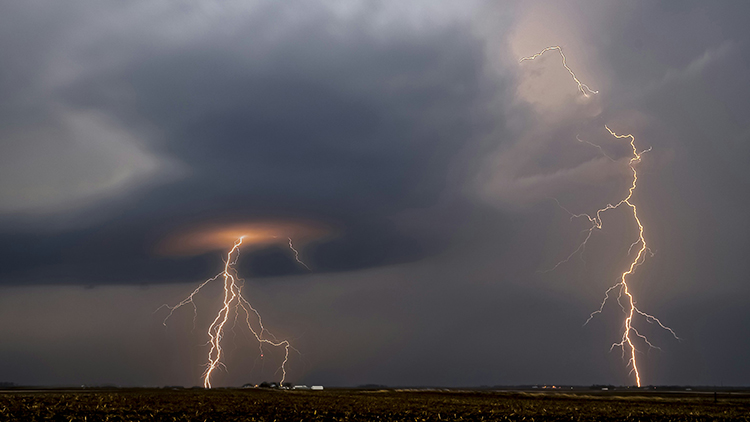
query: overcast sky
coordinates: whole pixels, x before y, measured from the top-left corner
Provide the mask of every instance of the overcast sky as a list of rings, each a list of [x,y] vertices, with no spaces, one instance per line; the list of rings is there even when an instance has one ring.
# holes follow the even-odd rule
[[[636,165],[639,180],[631,201],[636,204],[651,254],[629,280],[638,307],[674,329],[680,340],[642,318],[633,323],[659,350],[638,342],[639,369],[644,384],[750,385],[749,275],[750,139],[750,51],[749,6],[735,1],[385,1],[202,1],[189,4],[150,0],[119,3],[28,1],[0,5],[0,348],[0,381],[33,384],[197,385],[206,359],[207,328],[221,303],[220,284],[209,284],[198,300],[194,330],[192,308],[179,309],[164,326],[164,303],[174,305],[223,267],[224,254],[233,245],[177,252],[164,245],[183,244],[194,230],[270,223],[292,229],[305,269],[283,241],[248,245],[237,264],[248,297],[271,332],[295,345],[287,370],[291,382],[345,386],[365,384],[466,386],[524,384],[634,384],[625,358],[610,346],[621,339],[624,316],[614,297],[590,323],[583,325],[633,258],[627,249],[639,234],[630,209],[608,211],[583,252],[555,267],[579,247],[589,223],[568,214],[590,213],[623,199],[631,182],[629,146],[606,132],[633,133],[638,151],[650,149]],[[226,371],[218,372],[213,385],[234,385],[276,379],[281,352],[270,348],[261,360],[255,343],[239,328],[227,340]],[[530,62],[518,59],[559,44],[575,76],[597,93],[584,96],[554,50]]]

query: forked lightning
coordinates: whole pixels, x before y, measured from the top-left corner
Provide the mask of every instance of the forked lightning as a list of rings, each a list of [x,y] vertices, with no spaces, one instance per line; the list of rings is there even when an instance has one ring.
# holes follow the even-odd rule
[[[561,57],[563,67],[569,72],[571,76],[578,85],[578,89],[585,97],[589,97],[590,94],[598,94],[599,92],[591,89],[587,85],[582,83],[576,76],[573,71],[569,68],[566,62],[566,58],[560,46],[551,46],[547,47],[538,53],[531,56],[524,57],[519,60],[519,63],[529,60],[533,60],[543,55],[546,51],[557,50]]]
[[[287,376],[286,367],[289,356],[289,352],[292,347],[287,340],[279,341],[264,327],[261,316],[244,296],[242,290],[243,284],[234,267],[238,260],[244,235],[236,240],[232,248],[227,254],[223,271],[215,276],[204,281],[186,298],[174,306],[162,305],[170,310],[164,321],[164,325],[176,310],[188,304],[194,305],[194,324],[197,317],[197,308],[194,301],[194,296],[207,284],[220,278],[224,281],[224,291],[223,304],[207,331],[210,346],[206,368],[202,376],[204,388],[212,388],[211,378],[215,370],[220,367],[224,367],[222,343],[228,321],[234,312],[234,324],[241,313],[244,313],[246,325],[254,337],[258,341],[260,356],[263,357],[263,346],[284,347],[284,357],[279,369],[281,373],[280,383],[284,382]],[[300,260],[298,251],[293,248],[291,238],[289,238],[289,246],[295,255],[295,260],[309,270],[309,267]]]
[[[655,323],[672,334],[675,338],[679,339],[674,331],[655,317],[640,310],[636,307],[636,301],[628,284],[628,279],[644,261],[647,255],[653,255],[647,244],[644,233],[645,229],[639,216],[636,205],[631,201],[637,186],[638,176],[636,165],[641,162],[642,155],[651,149],[639,151],[635,145],[635,137],[630,134],[625,135],[617,134],[605,125],[606,130],[617,139],[628,139],[632,152],[628,164],[630,170],[632,174],[632,181],[625,197],[615,204],[609,204],[592,214],[575,214],[562,207],[573,218],[587,218],[590,224],[584,239],[574,251],[565,259],[557,263],[552,270],[567,262],[577,254],[582,254],[594,230],[603,228],[602,213],[625,206],[631,208],[633,218],[638,227],[638,237],[630,246],[628,250],[628,256],[632,255],[634,248],[636,252],[625,271],[621,274],[617,283],[606,290],[603,301],[598,309],[591,313],[584,326],[598,314],[602,312],[612,292],[619,289],[617,301],[626,316],[623,331],[619,342],[615,342],[611,348],[620,347],[624,357],[627,353],[629,357],[627,363],[634,375],[637,386],[641,387],[641,374],[638,366],[637,355],[638,351],[634,342],[635,337],[639,338],[649,347],[656,347],[633,326],[635,316],[639,315],[649,322]],[[587,97],[598,92],[591,89],[580,81],[566,63],[566,59],[560,46],[551,46],[532,56],[521,58],[520,62],[536,59],[549,50],[557,50],[562,58],[562,64],[577,84],[580,92]],[[578,142],[584,142],[597,148],[608,158],[613,161],[611,157],[605,154],[601,146],[581,139],[577,137]]]

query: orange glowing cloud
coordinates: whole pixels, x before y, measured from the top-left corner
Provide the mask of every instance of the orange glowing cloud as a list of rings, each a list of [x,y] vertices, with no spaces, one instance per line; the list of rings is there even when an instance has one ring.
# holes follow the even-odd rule
[[[272,220],[271,221],[237,222],[226,223],[212,222],[183,228],[169,235],[156,245],[155,253],[168,256],[190,256],[218,250],[225,250],[241,237],[244,247],[256,245],[286,244],[292,239],[297,244],[302,244],[329,236],[333,232],[330,228],[321,224],[308,222]]]

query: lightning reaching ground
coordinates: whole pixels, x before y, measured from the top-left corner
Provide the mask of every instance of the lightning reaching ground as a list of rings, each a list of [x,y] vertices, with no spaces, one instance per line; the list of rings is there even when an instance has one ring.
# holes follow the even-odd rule
[[[197,317],[197,308],[193,298],[209,283],[218,279],[223,279],[224,292],[222,306],[207,331],[210,346],[206,368],[202,376],[204,388],[212,388],[211,377],[217,368],[224,367],[222,343],[227,325],[232,315],[234,315],[233,324],[235,324],[240,315],[244,315],[246,325],[258,343],[260,356],[264,356],[264,346],[270,346],[284,349],[284,357],[279,367],[281,374],[280,384],[284,382],[287,376],[286,367],[289,357],[289,351],[293,348],[287,340],[277,340],[264,326],[260,314],[243,295],[244,282],[238,275],[234,267],[239,258],[241,247],[246,236],[240,236],[227,254],[223,271],[201,283],[189,296],[174,306],[166,305],[161,306],[169,309],[169,313],[162,323],[166,326],[167,321],[176,310],[188,304],[192,304],[194,311],[194,324]],[[308,266],[300,260],[298,251],[293,247],[291,238],[289,238],[289,247],[294,252],[295,260],[309,270]]]
[[[637,187],[638,177],[636,165],[640,163],[643,154],[651,150],[650,148],[639,151],[635,144],[635,137],[631,134],[617,134],[605,124],[605,129],[617,140],[629,140],[631,151],[628,166],[632,175],[632,181],[625,196],[615,204],[609,204],[592,214],[574,214],[564,207],[556,200],[557,204],[570,215],[571,219],[585,218],[590,223],[583,240],[569,256],[555,265],[549,272],[567,262],[579,253],[582,258],[586,246],[594,231],[603,227],[602,215],[607,211],[624,207],[631,208],[633,218],[638,228],[638,237],[630,245],[627,256],[632,256],[627,269],[620,274],[618,282],[606,290],[603,301],[598,309],[591,313],[584,325],[602,312],[613,291],[618,291],[617,301],[625,315],[622,333],[618,342],[613,343],[610,349],[621,348],[623,357],[628,356],[627,365],[631,370],[637,386],[641,387],[641,374],[638,367],[636,338],[650,348],[656,348],[634,325],[635,317],[641,317],[650,323],[655,323],[679,340],[677,334],[657,318],[637,308],[635,298],[628,283],[630,278],[647,257],[653,255],[646,242],[645,229],[632,198]],[[598,93],[581,82],[567,65],[561,46],[550,46],[532,56],[521,58],[519,63],[537,58],[548,51],[557,50],[562,58],[562,64],[577,84],[580,92],[585,96]],[[578,141],[596,147],[606,157],[614,162],[613,158],[606,154],[600,145],[584,140],[577,136]]]

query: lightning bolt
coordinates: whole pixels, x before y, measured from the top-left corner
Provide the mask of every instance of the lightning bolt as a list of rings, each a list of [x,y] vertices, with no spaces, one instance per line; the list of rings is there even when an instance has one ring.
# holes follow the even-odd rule
[[[617,161],[616,160],[607,154],[601,146],[592,142],[585,140],[581,139],[579,135],[576,135],[576,140],[582,143],[585,143],[598,149],[602,155],[608,159],[613,162]]]
[[[293,243],[291,237],[290,238],[289,236],[288,241],[289,248],[293,251],[295,259],[298,263],[305,267],[308,271],[312,271],[304,262],[300,260],[298,250],[294,248]]]
[[[284,357],[279,367],[281,374],[280,384],[284,382],[287,375],[286,366],[288,362],[290,349],[296,351],[287,340],[278,340],[264,327],[261,316],[258,312],[244,296],[242,291],[244,282],[238,275],[234,267],[239,258],[241,245],[245,236],[238,238],[227,254],[223,271],[216,275],[202,282],[190,295],[174,306],[164,305],[158,309],[166,308],[170,310],[163,322],[164,326],[176,310],[188,304],[192,304],[194,311],[193,323],[195,327],[197,315],[197,308],[193,298],[200,292],[202,288],[211,282],[219,279],[223,279],[224,292],[222,306],[207,331],[210,346],[206,368],[202,376],[204,388],[212,388],[211,379],[212,375],[217,368],[226,368],[222,361],[223,355],[222,342],[230,315],[234,314],[234,322],[235,324],[240,313],[244,313],[246,325],[258,343],[260,356],[264,356],[263,346],[284,347]],[[298,251],[293,248],[291,237],[288,244],[295,255],[295,260],[309,270],[309,267],[300,260]]]
[[[605,128],[613,138],[629,140],[631,155],[627,163],[632,175],[632,181],[625,197],[615,204],[609,204],[592,214],[574,214],[564,207],[556,199],[557,205],[570,215],[570,219],[584,218],[588,220],[590,225],[583,240],[575,250],[566,258],[555,265],[550,271],[569,261],[573,257],[578,254],[582,257],[587,243],[596,229],[601,229],[603,224],[602,216],[605,212],[622,207],[627,207],[631,209],[633,218],[638,227],[638,237],[629,247],[627,256],[631,256],[634,248],[638,249],[625,271],[621,274],[617,283],[606,290],[603,299],[599,308],[590,314],[584,325],[588,324],[596,315],[602,312],[612,292],[618,290],[617,302],[626,316],[620,341],[613,343],[610,350],[616,347],[621,348],[623,356],[628,355],[627,367],[631,367],[631,372],[634,376],[637,386],[641,387],[641,375],[638,365],[635,338],[638,338],[650,348],[657,348],[643,335],[634,327],[634,318],[638,315],[650,323],[655,323],[672,335],[675,339],[679,340],[677,334],[653,315],[644,312],[636,307],[636,301],[628,283],[629,279],[640,265],[645,261],[647,255],[653,256],[653,252],[648,247],[644,233],[645,229],[632,198],[637,187],[638,177],[636,165],[641,162],[643,154],[649,152],[651,148],[639,151],[635,144],[635,137],[631,134],[617,134],[605,124]],[[548,51],[557,50],[562,58],[562,63],[578,86],[579,91],[588,98],[589,93],[599,94],[580,81],[566,63],[566,59],[560,46],[551,46],[532,56],[521,58],[519,63],[528,60],[533,60]],[[612,161],[616,161],[604,152],[601,146],[591,142],[583,140],[577,136],[578,141],[598,148],[601,153]]]
[[[566,58],[560,46],[551,46],[547,47],[538,53],[531,56],[524,57],[519,60],[519,63],[529,60],[533,60],[543,55],[546,51],[557,50],[561,57],[563,67],[567,70],[573,79],[578,85],[578,89],[585,97],[589,97],[589,94],[598,94],[599,92],[591,89],[587,85],[582,83],[576,76],[574,72],[569,68],[566,62]]]

